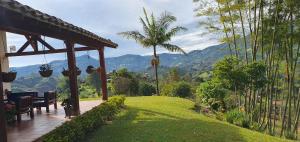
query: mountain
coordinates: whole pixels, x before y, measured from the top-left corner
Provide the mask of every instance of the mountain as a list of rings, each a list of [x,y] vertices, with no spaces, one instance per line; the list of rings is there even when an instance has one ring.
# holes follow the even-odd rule
[[[182,68],[188,71],[198,71],[210,69],[213,63],[214,63],[218,60],[226,55],[229,55],[229,51],[227,49],[225,43],[220,45],[212,46],[207,48],[203,50],[196,50],[189,53],[185,55],[179,54],[172,54],[164,53],[159,55],[160,61],[160,65],[166,67],[175,67]],[[106,58],[106,62],[107,72],[110,72],[122,68],[126,68],[130,71],[137,72],[145,71],[151,66],[150,63],[152,56],[148,56],[134,55],[129,54],[121,56],[118,57]],[[77,65],[82,71],[82,76],[87,76],[85,70],[88,65],[92,65],[98,67],[100,62],[96,59],[92,58],[87,55],[84,55],[76,58]],[[18,72],[18,78],[30,76],[38,73],[40,65],[30,65],[32,66],[16,67],[10,69]],[[63,68],[67,68],[67,60],[58,60],[50,63],[54,70],[53,76],[59,76]]]
[[[212,46],[207,48],[203,50],[196,50],[191,52],[186,55],[178,54],[169,54],[165,53],[159,55],[160,61],[160,72],[162,73],[166,72],[169,68],[173,67],[177,67],[183,72],[187,72],[192,73],[209,70],[211,69],[213,64],[218,60],[229,54],[226,44],[222,44],[220,45]],[[23,91],[36,91],[42,93],[42,92],[55,89],[58,81],[59,76],[61,76],[61,72],[63,68],[67,68],[67,60],[58,60],[50,63],[53,69],[53,75],[49,78],[42,78],[38,73],[40,65],[34,65],[22,67],[16,67],[10,69],[17,71],[17,79],[13,83],[12,87],[14,92]],[[150,63],[152,56],[148,56],[132,55],[128,54],[123,56],[110,58],[106,58],[107,73],[121,68],[126,68],[130,71],[137,72],[152,72]],[[82,71],[81,77],[84,77],[88,74],[85,72],[87,65],[92,65],[95,67],[99,67],[99,61],[86,55],[76,58],[77,65]]]

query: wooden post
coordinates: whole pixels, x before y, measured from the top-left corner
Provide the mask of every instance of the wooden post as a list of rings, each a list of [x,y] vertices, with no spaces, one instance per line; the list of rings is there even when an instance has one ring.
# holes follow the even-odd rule
[[[76,60],[75,56],[74,43],[67,41],[65,42],[67,49],[68,66],[69,72],[69,83],[72,103],[73,107],[73,111],[74,115],[78,115],[80,114],[79,101],[78,88],[77,75]]]
[[[108,100],[107,85],[106,71],[105,64],[104,49],[104,47],[102,48],[99,50],[98,49],[99,53],[100,69],[101,69],[100,72],[101,85],[102,93],[102,100]]]
[[[0,64],[0,141],[3,142],[7,142],[7,138],[6,123],[6,119],[5,115],[4,104],[3,100],[4,100],[3,84],[2,73],[1,74],[2,70],[1,63]]]

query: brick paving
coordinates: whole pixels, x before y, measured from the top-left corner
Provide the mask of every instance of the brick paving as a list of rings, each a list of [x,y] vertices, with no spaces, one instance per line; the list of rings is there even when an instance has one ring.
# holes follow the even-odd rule
[[[26,114],[22,115],[22,120],[20,123],[16,123],[12,125],[8,125],[7,127],[8,137],[8,142],[31,142],[35,140],[59,126],[66,121],[70,120],[65,118],[64,119],[65,115],[63,108],[59,105],[57,110],[54,110],[54,105],[50,106],[50,113],[46,113],[45,107],[44,109],[43,107],[41,112],[40,112],[35,109],[34,114],[35,112],[35,117],[32,121],[29,116],[29,115]],[[99,100],[95,101],[81,101],[80,104],[81,113],[83,113],[87,111],[100,104]]]

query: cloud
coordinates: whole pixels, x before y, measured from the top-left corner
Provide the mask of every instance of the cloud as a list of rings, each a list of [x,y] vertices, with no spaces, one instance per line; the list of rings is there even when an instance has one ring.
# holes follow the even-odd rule
[[[20,0],[18,1],[41,11],[57,17],[75,25],[79,26],[106,38],[108,38],[119,44],[119,49],[106,49],[105,52],[106,57],[114,57],[126,54],[135,54],[144,55],[152,52],[152,49],[148,49],[142,48],[133,41],[125,39],[117,34],[117,33],[130,30],[141,30],[142,28],[139,22],[139,17],[144,15],[142,11],[144,6],[149,12],[153,12],[157,17],[161,12],[168,11],[178,18],[177,25],[185,25],[190,30],[174,38],[172,42],[179,45],[188,51],[202,49],[214,43],[217,44],[217,40],[213,38],[213,35],[202,35],[206,31],[196,26],[198,22],[194,15],[194,9],[195,7],[192,0],[84,0],[86,1],[78,0]],[[10,58],[10,66],[21,66],[41,63],[40,56],[32,56],[30,57],[22,58],[22,61],[18,58]],[[25,42],[25,38],[21,36],[17,36],[13,34],[8,34],[8,45],[15,45],[19,48]],[[52,55],[47,55],[47,61],[50,61],[58,59],[64,59],[64,54],[54,54]],[[61,48],[63,46],[63,42],[51,39],[47,39],[53,46]],[[165,50],[159,49],[160,54],[167,51]],[[78,55],[86,54],[84,53],[79,53]],[[96,53],[90,53],[96,56]]]

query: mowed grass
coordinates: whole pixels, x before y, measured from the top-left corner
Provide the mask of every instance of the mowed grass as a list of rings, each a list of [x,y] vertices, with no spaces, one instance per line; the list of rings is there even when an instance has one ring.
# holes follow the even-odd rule
[[[273,137],[257,132],[238,127],[236,126],[207,117],[193,111],[193,102],[185,99],[166,97],[153,96],[149,97],[130,97],[126,98],[126,109],[121,112],[113,123],[104,126],[98,129],[89,136],[87,141],[94,142],[245,142],[273,142],[288,141],[279,138]]]

